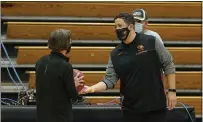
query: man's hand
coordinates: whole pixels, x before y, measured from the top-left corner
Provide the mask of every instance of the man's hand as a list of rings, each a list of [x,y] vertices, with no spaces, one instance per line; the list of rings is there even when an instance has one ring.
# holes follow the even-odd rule
[[[167,99],[167,105],[169,108],[169,110],[172,110],[175,106],[177,103],[176,93],[174,92],[168,92]]]
[[[80,76],[80,72],[78,72],[74,78],[75,85],[76,87],[81,86],[83,85],[85,81],[83,80],[84,76]]]

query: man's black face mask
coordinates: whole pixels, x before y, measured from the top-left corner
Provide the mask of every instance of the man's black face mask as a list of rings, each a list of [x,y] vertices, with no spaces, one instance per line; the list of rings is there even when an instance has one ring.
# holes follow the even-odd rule
[[[129,27],[125,28],[119,29],[116,29],[116,33],[117,37],[120,41],[122,41],[126,40],[130,32],[131,31],[127,28]]]

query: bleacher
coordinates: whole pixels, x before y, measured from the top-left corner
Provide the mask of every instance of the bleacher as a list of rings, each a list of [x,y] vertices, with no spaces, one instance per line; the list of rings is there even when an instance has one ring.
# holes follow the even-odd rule
[[[1,40],[4,44],[19,75],[24,84],[30,89],[35,88],[35,74],[34,67],[37,60],[42,56],[50,53],[50,51],[47,46],[47,39],[49,35],[53,30],[63,28],[71,30],[73,43],[71,52],[69,56],[74,68],[81,70],[85,74],[86,85],[92,85],[100,81],[105,76],[105,72],[110,52],[119,42],[116,38],[114,27],[113,17],[120,12],[128,12],[130,13],[137,8],[143,8],[148,13],[149,19],[149,29],[150,29],[159,33],[164,42],[165,45],[173,57],[177,72],[176,75],[176,82],[178,101],[194,107],[195,109],[197,121],[201,121],[202,118],[201,113],[202,109],[201,105],[202,101],[201,87],[202,79],[201,77],[202,73],[202,59],[201,51],[202,33],[201,31],[202,27],[201,2],[107,2],[52,2],[1,2],[1,21],[2,33]],[[7,72],[6,67],[12,68],[7,59],[3,50],[1,52],[3,60],[1,63],[2,80],[1,84],[2,96],[16,97],[17,91],[15,84],[11,81]],[[84,99],[93,104],[107,102],[119,97],[119,81],[115,88],[101,93],[96,93],[84,95]],[[167,82],[165,79],[165,86],[167,90]],[[118,100],[114,102],[121,102]]]

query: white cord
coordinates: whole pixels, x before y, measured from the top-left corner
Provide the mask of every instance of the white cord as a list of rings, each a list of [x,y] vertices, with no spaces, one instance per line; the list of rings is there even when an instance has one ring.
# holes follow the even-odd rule
[[[180,104],[184,107],[191,121],[192,122],[193,122],[193,120],[190,113],[189,112],[187,108],[182,102],[177,102]]]
[[[6,67],[7,71],[9,75],[9,76],[15,85],[16,85],[18,92],[20,92],[20,89],[17,83],[13,78],[8,68],[9,67]],[[4,63],[5,62],[2,57],[1,59],[3,62]]]

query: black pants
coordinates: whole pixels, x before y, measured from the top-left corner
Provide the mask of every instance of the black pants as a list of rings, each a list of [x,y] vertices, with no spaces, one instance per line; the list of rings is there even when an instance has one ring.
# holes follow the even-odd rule
[[[167,111],[165,108],[164,110],[152,111],[153,112],[143,113],[135,113],[131,112],[123,111],[123,120],[124,118],[123,122],[165,122],[167,121],[166,117]]]

